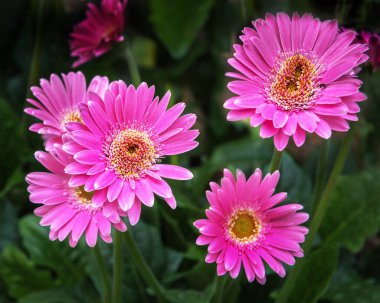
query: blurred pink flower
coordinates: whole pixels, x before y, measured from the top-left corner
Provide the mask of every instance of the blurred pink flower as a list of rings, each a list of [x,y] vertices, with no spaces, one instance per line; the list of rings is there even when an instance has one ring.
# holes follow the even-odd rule
[[[268,13],[264,19],[258,19],[252,23],[254,28],[246,27],[240,37],[242,44],[234,44],[234,58],[229,59],[228,63],[238,71],[227,73],[228,76],[237,79],[228,83],[228,88],[236,95],[225,102],[224,107],[230,110],[226,119],[233,121],[249,118],[252,127],[261,126],[260,133],[262,138],[274,137],[274,144],[278,150],[284,150],[291,136],[298,147],[305,143],[306,132],[314,133],[326,139],[330,138],[332,130],[344,132],[349,129],[348,121],[356,121],[360,109],[357,103],[366,99],[365,95],[359,91],[361,84],[354,71],[357,66],[369,59],[365,53],[367,46],[360,44],[353,44],[355,33],[351,31],[339,32],[336,20],[321,21],[313,18],[309,13],[300,17],[296,12],[291,19],[286,13],[279,13],[275,16]]]
[[[170,187],[162,178],[185,180],[192,178],[192,173],[186,169],[179,166],[158,163],[164,156],[180,154],[193,149],[199,144],[193,140],[199,135],[199,130],[190,130],[196,119],[195,114],[188,114],[180,117],[185,107],[184,103],[177,104],[167,110],[171,92],[166,93],[160,102],[158,97],[154,97],[154,86],[148,87],[144,82],[136,89],[133,85],[128,86],[122,81],[116,81],[111,83],[105,94],[104,100],[95,94],[90,93],[90,102],[79,105],[84,124],[72,123],[68,126],[70,133],[71,141],[64,144],[63,149],[74,156],[75,161],[65,167],[65,171],[73,175],[69,182],[71,186],[84,186],[85,191],[95,191],[94,199],[96,204],[100,205],[108,201],[118,201],[121,209],[128,212],[129,221],[133,225],[139,221],[142,203],[150,207],[154,205],[154,194],[161,196],[172,208],[176,208],[176,202]]]
[[[260,168],[247,180],[242,172],[238,170],[236,180],[231,172],[225,168],[224,175],[221,181],[221,186],[213,182],[210,183],[211,191],[207,191],[206,196],[211,206],[206,211],[207,219],[199,219],[194,224],[201,234],[195,242],[199,245],[208,245],[207,263],[217,263],[217,272],[219,276],[224,275],[227,271],[232,278],[236,278],[239,274],[242,265],[250,283],[255,279],[262,285],[266,280],[264,261],[281,277],[285,276],[285,267],[281,264],[295,265],[295,257],[303,257],[303,252],[299,244],[304,241],[308,228],[299,225],[308,220],[308,214],[297,211],[303,208],[301,204],[288,204],[276,207],[280,203],[287,197],[286,193],[273,194],[280,176],[278,171],[266,175],[263,180]]]
[[[105,242],[112,242],[111,233],[111,225],[120,231],[126,231],[126,226],[123,222],[120,217],[117,203],[96,204],[93,199],[97,194],[93,192],[86,192],[82,186],[77,187],[73,187],[68,184],[71,177],[64,172],[64,167],[72,161],[70,156],[64,152],[58,144],[56,144],[54,150],[50,153],[39,151],[35,153],[36,159],[50,172],[34,172],[30,173],[26,176],[31,203],[44,204],[35,209],[34,213],[38,216],[42,218],[40,222],[41,226],[50,226],[50,232],[49,236],[52,241],[58,239],[62,241],[68,236],[70,246],[75,247],[81,237],[84,233],[87,244],[92,247],[96,245],[98,233]]]
[[[71,56],[79,58],[71,65],[75,68],[92,59],[100,56],[111,49],[112,44],[115,42],[120,42],[124,40],[123,32],[124,30],[124,13],[127,2],[127,0],[102,0],[100,7],[98,7],[92,3],[88,3],[88,10],[86,14],[86,19],[84,20],[74,27],[70,42]]]
[[[357,33],[357,42],[361,43],[365,43],[369,48],[367,52],[367,54],[369,57],[369,61],[371,64],[374,71],[378,69],[380,66],[380,36],[376,33],[375,33],[368,31],[361,31]]]
[[[67,123],[75,121],[82,121],[79,111],[78,105],[83,102],[88,102],[88,92],[92,91],[103,97],[108,84],[108,78],[98,76],[94,77],[88,87],[86,87],[86,80],[84,76],[81,72],[71,72],[67,74],[62,74],[62,80],[55,74],[50,75],[50,81],[45,79],[40,79],[40,87],[32,87],[31,90],[37,100],[31,99],[26,99],[33,107],[24,109],[26,113],[39,119],[43,122],[32,124],[29,129],[42,135],[45,141],[45,148],[49,151],[53,149],[55,143],[62,144],[62,135],[66,130]]]

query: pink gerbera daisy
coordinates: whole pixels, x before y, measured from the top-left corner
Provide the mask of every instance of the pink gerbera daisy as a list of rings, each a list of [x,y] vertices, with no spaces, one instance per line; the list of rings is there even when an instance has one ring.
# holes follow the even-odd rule
[[[86,14],[86,19],[84,20],[74,27],[74,31],[71,35],[70,45],[72,57],[79,57],[73,64],[73,68],[77,67],[90,60],[95,57],[98,57],[110,50],[113,43],[116,42],[120,42],[124,40],[123,32],[124,30],[124,10],[128,0],[102,0],[100,7],[98,7],[92,3],[88,3],[88,10]]]
[[[365,43],[369,48],[367,52],[369,59],[370,62],[374,71],[378,69],[380,66],[380,37],[376,32],[364,31],[365,30],[358,32],[356,38],[357,38],[357,42],[361,43]]]
[[[73,155],[75,161],[67,166],[65,171],[74,175],[69,182],[73,186],[84,186],[85,191],[95,191],[94,197],[95,203],[101,204],[107,201],[118,201],[121,209],[128,212],[128,216],[131,224],[136,224],[140,217],[141,203],[153,207],[154,199],[154,193],[164,198],[171,208],[175,208],[176,202],[170,187],[161,177],[184,180],[193,178],[191,172],[184,168],[175,165],[159,164],[160,160],[165,156],[179,154],[194,148],[199,144],[193,140],[199,135],[199,130],[190,130],[196,119],[195,114],[188,114],[180,117],[185,107],[185,103],[180,103],[167,110],[170,97],[170,91],[159,102],[158,97],[154,98],[154,88],[143,83],[136,89],[133,85],[128,86],[122,81],[116,81],[111,83],[105,94],[104,101],[95,94],[91,94],[89,103],[80,105],[81,114],[84,124],[74,123],[69,126],[72,141],[63,145],[64,150]]]
[[[53,149],[54,145],[62,143],[62,139],[61,135],[65,132],[67,123],[74,122],[81,122],[82,120],[79,112],[78,103],[87,102],[88,91],[94,92],[103,97],[108,84],[108,78],[97,76],[93,78],[87,90],[86,81],[84,75],[80,72],[71,72],[67,74],[62,74],[62,81],[56,74],[52,74],[49,81],[45,79],[40,79],[40,87],[32,87],[31,90],[37,100],[31,99],[26,99],[33,107],[25,109],[25,112],[41,120],[42,122],[31,125],[30,130],[41,134],[45,140],[45,147],[48,151]]]
[[[237,277],[243,264],[247,279],[251,282],[256,278],[259,283],[264,284],[266,280],[264,261],[281,277],[285,277],[285,269],[281,262],[294,266],[295,257],[303,257],[303,252],[299,244],[303,242],[308,229],[300,225],[308,219],[308,214],[296,212],[304,207],[298,204],[288,204],[275,207],[287,197],[286,193],[273,194],[280,176],[278,170],[272,174],[267,174],[262,181],[262,171],[258,168],[253,175],[247,180],[241,171],[237,171],[237,178],[236,182],[230,170],[224,169],[224,176],[221,181],[221,186],[215,183],[210,183],[211,191],[206,192],[207,198],[210,204],[210,208],[206,210],[207,219],[198,220],[194,224],[201,234],[195,242],[199,245],[208,245],[207,263],[217,262],[217,275],[224,275],[227,271],[233,279]]]
[[[228,83],[228,88],[237,95],[226,101],[224,107],[230,110],[227,119],[232,121],[249,118],[252,127],[261,126],[260,133],[262,138],[274,137],[274,144],[278,150],[284,150],[291,136],[297,146],[301,146],[305,141],[306,132],[314,133],[326,139],[330,137],[333,130],[343,132],[349,129],[348,121],[356,121],[360,109],[357,102],[365,100],[366,96],[359,91],[362,82],[357,78],[354,71],[357,66],[367,60],[368,56],[364,54],[367,49],[365,45],[352,43],[355,38],[355,31],[339,32],[336,20],[322,22],[308,14],[300,17],[296,12],[291,19],[286,13],[279,13],[275,16],[268,13],[264,19],[259,19],[253,22],[254,28],[245,28],[241,37],[242,43],[234,45],[234,57],[227,62],[237,70],[226,75],[238,79]]]
[[[68,184],[71,177],[64,172],[65,166],[71,162],[71,156],[62,151],[60,146],[56,143],[53,154],[39,151],[34,154],[36,158],[49,172],[35,172],[29,173],[26,177],[31,202],[44,205],[35,209],[34,213],[42,218],[40,222],[41,226],[50,226],[50,239],[54,240],[58,239],[62,241],[68,236],[70,246],[75,247],[84,232],[87,244],[92,247],[96,245],[98,234],[100,234],[101,238],[108,243],[112,241],[111,234],[111,225],[121,231],[126,231],[126,226],[120,217],[117,203],[108,203],[103,206],[95,203],[93,200],[94,193],[85,191],[83,186],[73,187]]]

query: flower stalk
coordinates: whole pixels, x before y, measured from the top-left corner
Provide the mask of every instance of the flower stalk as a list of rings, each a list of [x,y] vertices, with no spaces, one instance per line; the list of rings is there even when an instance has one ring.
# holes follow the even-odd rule
[[[306,261],[317,233],[328,208],[332,194],[344,165],[349,152],[356,128],[353,126],[344,139],[333,168],[325,188],[311,221],[310,226],[309,233],[303,246],[305,258],[301,259],[296,265],[285,282],[282,289],[279,294],[276,303],[286,303],[297,281],[298,276],[301,272],[302,268]]]
[[[111,290],[111,284],[109,275],[106,267],[105,262],[98,245],[97,244],[94,248],[94,253],[96,260],[98,264],[98,268],[100,272],[101,275],[104,292],[103,297],[103,302],[106,303],[110,302]]]
[[[283,152],[284,151],[278,151],[276,147],[274,147],[274,149],[272,157],[269,168],[269,172],[272,173],[277,170],[279,170],[281,163]]]
[[[123,262],[123,256],[122,233],[118,231],[117,230],[115,234],[114,245],[114,253],[113,276],[112,299],[112,303],[121,303],[122,291],[122,284]]]
[[[156,278],[144,259],[139,250],[134,239],[132,234],[129,229],[125,234],[125,240],[127,248],[132,258],[134,263],[138,269],[140,273],[146,282],[153,290],[158,301],[158,302],[163,303],[167,302],[166,296],[163,288],[159,282]]]

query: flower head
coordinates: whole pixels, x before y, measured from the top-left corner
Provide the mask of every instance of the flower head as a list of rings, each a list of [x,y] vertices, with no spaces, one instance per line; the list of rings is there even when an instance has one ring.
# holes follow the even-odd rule
[[[165,156],[179,154],[194,148],[199,144],[193,140],[199,135],[198,130],[190,130],[196,119],[195,114],[188,114],[180,117],[185,107],[184,103],[175,104],[172,108],[167,109],[170,97],[169,91],[159,102],[158,96],[154,98],[154,87],[148,87],[144,82],[136,89],[133,85],[127,86],[122,80],[111,83],[105,94],[104,100],[95,94],[91,94],[91,102],[81,104],[80,109],[84,124],[76,123],[71,123],[69,135],[72,141],[63,144],[63,149],[73,155],[74,161],[65,167],[65,171],[73,175],[70,180],[71,186],[84,186],[85,191],[95,191],[100,193],[94,199],[99,205],[108,201],[118,201],[121,209],[128,212],[128,217],[132,225],[136,224],[140,217],[141,203],[152,207],[154,203],[154,194],[163,197],[170,207],[175,208],[176,202],[170,187],[161,177],[181,180],[192,179],[192,173],[186,169],[175,165],[159,164]]]
[[[380,37],[377,33],[363,30],[363,31],[358,32],[356,37],[356,41],[360,43],[365,43],[369,48],[367,52],[367,54],[369,57],[369,61],[371,64],[374,71],[378,69],[380,66]]]
[[[42,205],[34,210],[36,215],[42,217],[40,224],[43,226],[50,226],[50,239],[54,240],[58,239],[62,241],[68,236],[70,246],[75,247],[81,237],[84,233],[87,244],[92,247],[96,245],[98,233],[104,241],[111,242],[111,225],[121,231],[126,231],[126,226],[120,217],[121,212],[118,208],[118,203],[108,203],[104,205],[95,203],[95,199],[99,193],[89,192],[85,190],[83,186],[70,186],[69,181],[71,176],[64,172],[64,168],[72,161],[71,156],[65,153],[57,143],[52,153],[48,153],[40,151],[36,152],[35,157],[50,172],[34,172],[30,173],[26,176],[26,180],[29,184],[28,189],[30,196],[30,201]]]
[[[87,89],[86,84],[86,80],[84,76],[81,72],[71,72],[67,74],[62,74],[62,81],[56,74],[52,74],[49,81],[45,79],[40,79],[40,87],[32,87],[31,90],[37,100],[31,99],[26,100],[34,107],[26,108],[25,112],[41,120],[42,123],[35,123],[30,128],[31,131],[37,132],[43,136],[45,140],[45,146],[48,151],[53,149],[55,143],[62,144],[62,135],[66,130],[66,125],[71,122],[82,122],[78,105],[83,102],[87,102],[89,92],[94,92],[103,96],[108,84],[108,78],[97,76],[93,78]]]
[[[95,57],[98,57],[110,50],[113,43],[116,42],[120,42],[124,40],[123,32],[124,30],[124,10],[128,0],[102,0],[100,7],[98,7],[92,3],[88,3],[88,10],[86,14],[86,19],[75,26],[70,40],[71,56],[79,58],[73,64],[74,68],[79,66]]]
[[[285,277],[285,269],[282,263],[294,265],[296,257],[303,257],[303,252],[299,244],[303,242],[308,229],[300,225],[308,219],[308,213],[296,212],[304,207],[298,204],[289,204],[278,206],[286,197],[286,193],[273,194],[280,176],[279,171],[266,175],[262,180],[262,173],[259,168],[247,181],[243,172],[237,171],[236,181],[230,170],[224,169],[224,176],[221,181],[221,186],[215,183],[210,183],[211,191],[206,192],[210,206],[206,211],[207,219],[199,219],[194,224],[201,234],[195,242],[199,245],[208,245],[207,263],[217,262],[217,275],[223,275],[228,271],[231,277],[236,278],[243,266],[248,280],[252,282],[255,278],[259,283],[264,284],[266,280],[264,261],[281,277]]]
[[[249,118],[252,127],[261,126],[260,135],[264,138],[274,137],[274,144],[278,150],[284,150],[291,136],[298,147],[304,144],[307,132],[316,134],[326,139],[330,137],[333,130],[342,132],[349,129],[348,121],[356,121],[360,109],[357,103],[366,99],[365,95],[359,91],[361,81],[357,79],[355,71],[357,66],[367,60],[368,56],[364,54],[367,49],[366,45],[353,43],[356,34],[352,31],[340,32],[336,21],[322,21],[313,18],[309,13],[300,17],[296,12],[291,19],[286,13],[279,13],[275,16],[268,13],[264,19],[259,19],[253,22],[254,28],[245,28],[241,37],[242,45],[234,44],[234,58],[229,59],[228,63],[238,71],[226,74],[235,79],[228,84],[228,88],[236,95],[225,102],[224,107],[230,110],[226,119],[233,121]]]

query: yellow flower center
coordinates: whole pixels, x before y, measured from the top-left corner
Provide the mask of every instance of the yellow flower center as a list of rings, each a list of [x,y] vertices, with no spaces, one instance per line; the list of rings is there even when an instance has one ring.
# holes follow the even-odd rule
[[[113,138],[108,147],[106,147],[106,155],[108,166],[115,171],[116,174],[124,178],[140,178],[144,173],[148,169],[155,163],[156,163],[159,157],[155,146],[147,132],[134,129],[127,129],[118,132]]]
[[[64,116],[62,120],[62,124],[65,125],[66,123],[73,122],[78,122],[83,123],[83,119],[82,121],[81,116],[79,110],[73,110],[64,115]]]
[[[268,96],[270,100],[282,109],[288,111],[309,109],[312,105],[312,101],[320,89],[320,85],[318,83],[318,77],[320,69],[320,66],[312,60],[301,54],[294,54],[282,60],[279,60],[272,72],[273,74],[269,79],[270,83],[266,90]]]
[[[76,187],[75,190],[74,194],[78,202],[84,205],[88,205],[92,204],[92,200],[94,193],[95,192],[89,192],[85,191],[84,186],[79,186],[81,187]]]
[[[231,237],[236,241],[242,244],[249,243],[256,240],[261,230],[261,222],[253,212],[248,210],[239,210],[232,215],[228,223],[228,232]]]

